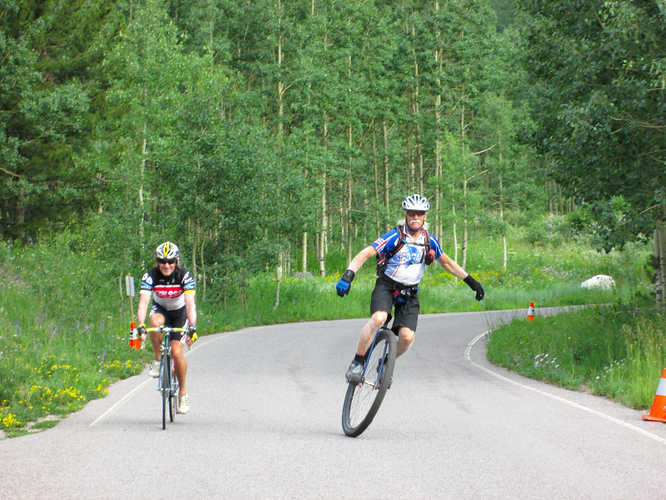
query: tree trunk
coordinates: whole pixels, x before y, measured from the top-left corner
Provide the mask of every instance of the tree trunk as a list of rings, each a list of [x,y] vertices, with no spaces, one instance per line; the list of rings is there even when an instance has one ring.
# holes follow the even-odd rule
[[[434,199],[435,217],[434,233],[436,238],[441,240],[443,229],[441,217],[441,205],[440,207],[441,195],[442,161],[441,151],[442,147],[442,143],[440,135],[441,131],[441,115],[440,110],[442,102],[440,91],[441,87],[441,81],[439,77],[437,79],[437,93],[435,97],[434,107],[435,117],[435,149],[434,153],[435,167],[435,177],[437,181],[435,189]],[[435,64],[441,74],[443,56],[442,49],[438,46],[434,53],[435,60]],[[434,7],[435,12],[439,12],[439,2],[435,0]],[[441,34],[440,30],[437,30],[437,43],[439,46]],[[421,194],[423,195],[422,187]]]
[[[192,254],[192,259],[191,263],[189,267],[195,281],[197,277],[197,268],[196,257],[198,245],[199,232],[198,228],[198,224],[195,222],[191,224],[191,228],[190,230],[193,234],[192,249],[191,256]]]
[[[460,123],[461,133],[461,144],[462,152],[461,156],[463,159],[464,166],[463,175],[464,176],[462,197],[463,207],[463,237],[461,253],[461,266],[464,270],[466,268],[467,248],[467,240],[468,236],[467,229],[467,171],[467,163],[465,160],[466,155],[464,142],[465,132],[465,106],[463,102],[461,106],[461,119]],[[461,100],[464,99],[464,86],[461,96]]]
[[[388,137],[387,124],[385,118],[382,121],[382,132],[384,153],[383,156],[384,184],[384,203],[386,214],[390,214],[390,197],[389,174],[388,144]],[[388,224],[385,229],[388,230],[391,224]]]
[[[423,147],[421,139],[420,126],[419,92],[419,85],[418,81],[419,75],[419,67],[415,48],[413,49],[414,67],[414,72],[415,86],[413,90],[413,112],[416,124],[415,131],[415,144],[417,159],[417,182],[418,190],[421,194],[423,191],[423,180],[424,176],[423,171],[424,166],[423,151]],[[415,38],[415,27],[412,27],[412,32]]]
[[[441,213],[441,189],[442,167],[442,157],[441,155],[442,143],[439,137],[439,133],[441,122],[441,116],[439,110],[441,103],[441,95],[438,94],[435,99],[435,120],[437,132],[437,137],[435,143],[435,177],[437,181],[435,191],[433,203],[435,211],[435,221],[433,233],[438,240],[441,240],[441,236],[443,231]]]
[[[206,278],[204,262],[204,247],[206,238],[204,234],[201,238],[200,256],[201,280],[200,279],[202,290],[202,301],[205,301],[206,293]]]
[[[25,192],[23,188],[19,188],[17,196],[15,221],[17,225],[20,229],[17,234],[19,239],[23,240],[25,236],[25,232],[23,229],[25,221],[26,209],[24,204]]]
[[[139,224],[139,241],[143,243],[145,236],[145,227],[144,227],[146,215],[145,210],[144,193],[143,188],[145,180],[146,151],[147,143],[146,134],[147,136],[147,124],[144,122],[142,144],[142,156],[140,166],[140,174],[139,197],[140,212],[141,216]]]
[[[318,257],[319,265],[319,273],[322,277],[326,275],[325,260],[327,241],[326,242],[328,228],[327,219],[327,199],[326,195],[327,183],[327,177],[325,169],[322,173],[321,209],[320,229],[319,238],[319,253]],[[326,116],[324,116],[323,130],[324,150],[327,148],[327,133],[328,129]]]
[[[379,208],[380,204],[379,185],[379,175],[377,159],[376,125],[373,117],[371,125],[372,133],[373,166],[374,168],[374,189],[375,209],[376,229],[377,233],[381,233],[382,230],[381,219]]]
[[[664,294],[666,283],[666,222],[660,220],[654,233],[654,253],[657,263],[655,282],[655,298],[657,307],[663,309],[665,305]]]
[[[304,231],[302,239],[302,257],[301,268],[303,273],[307,272],[307,263],[308,241],[308,233]]]
[[[350,153],[349,162],[349,168],[347,178],[347,185],[346,208],[344,216],[344,220],[346,228],[346,263],[351,262],[352,258],[352,240],[353,236],[352,225],[352,214],[351,210],[352,204],[352,159]],[[352,126],[350,123],[347,128],[347,140],[349,149],[351,152],[353,143],[352,132]]]
[[[280,250],[278,253],[277,262],[275,270],[276,274],[276,290],[275,301],[273,309],[274,312],[278,308],[280,301],[280,288],[282,276],[282,253]]]
[[[508,259],[506,238],[504,226],[503,196],[503,175],[502,171],[503,167],[503,155],[501,138],[499,127],[498,128],[498,137],[500,137],[498,141],[499,148],[499,152],[498,156],[500,172],[499,173],[499,206],[502,236],[503,248],[503,266],[505,270],[507,267],[507,263]]]
[[[284,105],[284,94],[286,89],[283,81],[279,78],[277,91],[278,103],[278,150],[282,147],[284,131],[283,127]],[[282,55],[283,45],[282,22],[282,2],[279,0],[277,2],[278,18],[278,35],[277,58],[277,63],[278,71],[282,65],[283,53]],[[281,248],[277,254],[276,275],[276,293],[275,302],[273,310],[278,308],[280,300],[280,286],[282,275],[284,254]]]

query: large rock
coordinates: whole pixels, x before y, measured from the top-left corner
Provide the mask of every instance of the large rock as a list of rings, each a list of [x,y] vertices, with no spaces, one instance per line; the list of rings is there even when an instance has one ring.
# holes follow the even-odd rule
[[[601,288],[608,289],[615,288],[616,284],[614,280],[611,276],[603,275],[597,275],[585,281],[581,285],[581,287],[586,288]]]

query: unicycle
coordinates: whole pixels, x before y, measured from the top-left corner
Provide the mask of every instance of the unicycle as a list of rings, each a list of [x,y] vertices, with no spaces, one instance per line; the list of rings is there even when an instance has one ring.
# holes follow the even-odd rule
[[[348,436],[355,437],[359,435],[370,425],[378,410],[391,383],[395,364],[397,344],[396,334],[387,326],[390,318],[376,333],[370,349],[366,354],[361,382],[357,384],[349,383],[344,402],[342,416],[342,425],[344,433]]]

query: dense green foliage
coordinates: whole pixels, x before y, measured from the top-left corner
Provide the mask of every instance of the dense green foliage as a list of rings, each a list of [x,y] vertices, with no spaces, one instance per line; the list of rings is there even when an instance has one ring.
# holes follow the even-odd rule
[[[178,242],[191,259],[194,272],[211,285],[245,278],[237,272],[239,261],[249,273],[275,266],[327,273],[330,256],[340,251],[346,260],[396,221],[398,202],[409,192],[421,192],[432,199],[431,230],[440,240],[452,240],[464,266],[473,229],[505,236],[505,210],[570,211],[577,205],[589,205],[601,245],[608,249],[651,233],[663,195],[663,12],[652,2],[520,2],[520,15],[515,17],[510,2],[481,0],[376,2],[294,1],[221,2],[164,0],[12,1],[0,6],[0,84],[1,232],[4,239],[32,242],[72,224],[84,233],[80,243],[121,261],[118,273],[143,261],[146,250],[167,238]],[[576,198],[563,199],[561,187]]]
[[[666,9],[663,2],[641,1],[566,0],[553,2],[533,1],[518,2],[524,14],[522,25],[526,41],[525,68],[534,80],[532,108],[536,123],[534,141],[541,153],[548,157],[551,174],[580,203],[588,204],[598,220],[605,247],[619,246],[642,235],[651,236],[656,221],[666,218],[664,207],[666,188],[664,165],[666,161],[666,59]]]
[[[329,256],[339,251],[347,258],[396,222],[400,200],[410,192],[424,192],[433,200],[432,232],[441,238],[467,240],[459,232],[473,226],[502,234],[504,225],[497,209],[544,207],[545,196],[538,173],[530,169],[529,149],[517,140],[531,125],[520,97],[525,89],[516,57],[517,45],[515,32],[498,32],[495,12],[487,1],[425,2],[229,2],[98,1],[5,3],[0,16],[3,44],[1,122],[6,140],[3,147],[2,236],[30,243],[73,224],[83,234],[78,244],[93,247],[102,255],[118,258],[120,273],[145,259],[145,250],[168,238],[180,244],[198,274],[212,286],[245,278],[237,272],[239,261],[249,273],[278,265],[326,273]]]

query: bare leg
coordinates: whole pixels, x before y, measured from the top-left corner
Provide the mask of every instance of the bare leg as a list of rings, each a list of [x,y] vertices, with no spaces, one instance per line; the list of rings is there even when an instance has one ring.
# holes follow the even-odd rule
[[[377,311],[371,317],[362,330],[357,349],[356,354],[363,356],[366,352],[371,344],[376,332],[384,323],[388,317],[388,313],[383,311]]]
[[[152,345],[156,360],[159,361],[161,360],[161,353],[160,348],[162,341],[162,334],[159,332],[150,332],[151,343]],[[154,313],[150,318],[150,325],[153,329],[164,325],[165,319],[163,315],[158,313]]]
[[[174,368],[179,384],[179,395],[183,396],[187,394],[185,386],[186,382],[187,364],[183,351],[184,345],[180,340],[176,341],[175,340],[170,342],[172,355],[174,362]]]
[[[399,336],[397,344],[396,358],[407,352],[411,345],[414,339],[415,332],[406,327],[401,327],[399,331]]]

